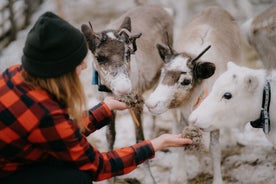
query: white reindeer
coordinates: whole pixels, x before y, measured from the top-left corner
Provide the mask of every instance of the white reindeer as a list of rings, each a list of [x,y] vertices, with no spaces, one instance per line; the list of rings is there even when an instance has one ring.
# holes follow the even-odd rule
[[[276,149],[276,114],[272,112],[276,107],[276,93],[274,92],[276,89],[276,71],[272,70],[267,76],[267,71],[263,69],[253,69],[246,67],[239,66],[229,61],[227,71],[220,76],[213,85],[213,88],[209,95],[203,101],[192,113],[189,118],[190,122],[200,127],[204,130],[208,131],[220,128],[243,128],[249,121],[254,128],[262,128],[267,138],[273,145]]]
[[[181,38],[175,41],[174,47],[176,51],[158,44],[160,54],[165,63],[162,69],[161,75],[158,86],[146,101],[147,108],[154,114],[160,114],[172,108],[180,112],[184,120],[178,122],[174,124],[173,131],[179,133],[183,130],[186,122],[195,105],[200,98],[204,98],[206,94],[206,90],[210,90],[215,80],[222,72],[226,70],[226,61],[230,60],[241,61],[240,34],[238,25],[230,14],[222,8],[214,7],[208,7],[194,17],[190,23],[185,27],[181,33]],[[210,148],[213,159],[214,178],[213,183],[217,184],[222,183],[220,160],[219,131],[216,130],[211,133],[211,139]],[[178,153],[179,157],[173,167],[173,172],[176,173],[176,177],[171,178],[171,183],[181,183],[186,182],[187,178],[185,168],[183,168],[184,160],[183,150],[178,149]],[[211,48],[199,58],[194,59],[199,53],[209,46],[211,44]]]

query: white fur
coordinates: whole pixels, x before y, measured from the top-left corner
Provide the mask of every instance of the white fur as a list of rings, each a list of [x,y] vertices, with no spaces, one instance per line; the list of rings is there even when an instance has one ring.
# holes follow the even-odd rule
[[[261,109],[263,92],[266,78],[267,79],[265,70],[257,70],[238,66],[231,62],[229,62],[227,71],[220,76],[216,81],[210,94],[192,113],[188,119],[196,125],[208,130],[219,128],[243,128],[249,121],[253,121],[259,118]],[[267,136],[268,140],[276,147],[276,115],[272,112],[276,107],[276,95],[275,91],[276,87],[276,71],[273,71],[269,77],[271,88],[270,118],[271,128],[271,132]],[[228,100],[222,97],[225,92],[230,92],[233,97]],[[251,80],[250,85],[248,82],[249,78]],[[233,75],[235,75],[236,79],[233,79]]]
[[[173,64],[169,65],[168,70],[174,70],[186,72],[190,70],[187,67],[187,60],[189,59],[185,58],[181,57],[182,56],[178,56],[171,61],[172,63]]]
[[[158,85],[154,91],[149,96],[146,101],[146,104],[148,108],[151,113],[156,115],[159,114],[166,112],[169,108],[169,106],[174,97],[174,94],[176,94],[180,87],[184,94],[186,90],[184,86],[179,86],[178,84],[170,85],[172,86],[162,84],[162,81],[160,80]],[[187,58],[184,58],[180,56],[177,57],[171,61],[171,64],[166,68],[171,71],[175,71],[188,72],[189,70],[187,67]],[[164,75],[164,69],[162,69],[161,75],[160,79],[162,79]],[[184,76],[180,76],[180,80],[182,77]],[[189,84],[188,87],[192,87]]]
[[[107,36],[111,38],[112,39],[117,39],[113,32],[107,32]]]
[[[174,91],[174,87],[172,86],[171,86],[160,84],[154,91],[147,100],[147,106],[151,113],[157,115],[163,113],[169,109],[167,108],[169,104],[173,98]]]
[[[123,73],[119,73],[121,74],[116,75],[116,77],[111,80],[111,89],[116,96],[119,96],[130,93],[132,88],[131,80],[130,80],[128,76]]]

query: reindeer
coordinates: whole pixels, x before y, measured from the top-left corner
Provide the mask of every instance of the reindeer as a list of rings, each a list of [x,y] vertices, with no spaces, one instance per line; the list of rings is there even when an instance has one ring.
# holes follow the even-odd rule
[[[276,40],[276,4],[275,4],[273,5],[272,5],[268,8],[264,10],[256,16],[246,21],[242,26],[242,30],[248,42],[257,52],[263,64],[265,69],[269,71],[273,69],[276,69],[276,60],[275,62],[276,54],[275,50]]]
[[[108,91],[124,101],[130,101],[135,117],[133,115],[135,122],[140,122],[136,124],[136,141],[138,142],[144,139],[142,123],[143,102],[142,93],[151,88],[157,81],[159,77],[161,68],[163,64],[155,44],[160,43],[172,45],[173,37],[173,19],[161,6],[153,5],[148,5],[146,6],[138,6],[128,11],[108,25],[106,30],[98,33],[94,32],[91,23],[90,26],[83,24],[81,28],[87,40],[89,48],[95,58],[94,67],[98,74],[99,78],[99,90]],[[115,138],[115,132],[114,123],[112,123],[111,129],[113,133],[112,141],[110,142],[109,149],[113,149],[113,146]]]
[[[232,62],[228,62],[228,69],[214,82],[213,89],[210,94],[190,115],[189,120],[204,130],[209,131],[218,128],[238,128],[242,129],[249,121],[253,128],[262,128],[267,138],[276,149],[276,116],[272,109],[274,109],[276,100],[275,101],[276,94],[272,91],[275,89],[276,71],[272,69],[270,73],[264,69],[254,69],[247,67],[237,65]]]
[[[174,49],[160,44],[157,45],[160,55],[164,62],[164,65],[161,72],[161,76],[157,87],[149,96],[145,103],[149,110],[154,114],[160,114],[165,112],[169,109],[175,109],[181,118],[177,120],[177,123],[173,124],[173,132],[180,133],[183,129],[188,120],[189,115],[192,111],[200,99],[204,98],[207,95],[206,90],[210,90],[215,80],[222,72],[226,70],[226,64],[228,60],[241,61],[240,35],[239,28],[233,17],[224,9],[216,7],[208,7],[201,12],[196,16],[192,20],[182,31],[179,39],[175,41]],[[223,183],[221,174],[220,161],[219,130],[213,130],[210,135],[210,149],[213,161],[213,166],[214,178],[213,183],[218,184]],[[186,165],[184,161],[183,150],[177,149],[179,153],[172,171],[176,173],[170,182],[173,183],[184,183],[187,179],[186,173],[180,168]]]

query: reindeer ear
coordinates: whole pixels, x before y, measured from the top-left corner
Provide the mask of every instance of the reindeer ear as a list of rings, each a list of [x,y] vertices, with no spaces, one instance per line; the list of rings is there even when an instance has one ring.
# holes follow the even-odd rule
[[[131,31],[131,18],[127,16],[127,17],[124,18],[124,20],[121,25],[119,29],[120,30],[125,29],[129,31],[130,33]]]
[[[97,41],[98,42],[100,41],[94,32],[92,26],[90,22],[90,28],[88,25],[84,24],[82,24],[81,29],[82,32],[84,36],[85,37],[89,48],[92,52],[93,53],[94,53],[97,45]]]
[[[258,78],[255,76],[251,75],[247,75],[246,77],[245,75],[244,81],[245,87],[247,91],[252,92],[258,87],[259,83]]]
[[[129,34],[131,32],[131,21],[130,17],[125,17],[119,29],[120,38],[126,42],[129,42]],[[128,33],[126,32],[130,32]]]
[[[194,66],[193,72],[195,76],[199,79],[206,79],[210,77],[214,74],[216,68],[214,63],[208,62],[197,62]]]
[[[156,46],[158,50],[160,56],[164,62],[164,63],[168,63],[169,62],[171,57],[173,54],[172,50],[168,47],[166,46],[160,45],[162,44],[157,44]]]
[[[233,70],[234,69],[235,70],[238,66],[239,65],[235,64],[236,63],[232,61],[228,61],[227,63],[227,67],[228,71],[229,69]]]

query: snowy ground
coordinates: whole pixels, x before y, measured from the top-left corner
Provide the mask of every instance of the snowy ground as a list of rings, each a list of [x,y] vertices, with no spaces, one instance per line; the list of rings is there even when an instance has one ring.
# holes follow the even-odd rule
[[[247,125],[243,131],[234,130],[231,135],[231,139],[239,143],[232,146],[226,146],[228,139],[222,136],[221,143],[223,147],[222,154],[222,172],[225,183],[234,184],[276,184],[276,151],[268,141],[266,140],[262,131],[257,129],[253,129]],[[93,0],[81,0],[77,1],[71,0],[63,1],[62,10],[58,9],[54,0],[47,0],[33,17],[33,23],[38,16],[47,10],[58,12],[71,23],[79,28],[82,23],[92,22],[96,31],[102,30],[107,23],[115,17],[119,15],[129,8],[135,6],[135,2],[130,0],[129,1],[117,0],[109,1]],[[227,9],[241,22],[260,11],[273,2],[268,0],[259,5],[257,0],[245,1],[237,1],[219,0],[215,1],[191,0],[184,1],[172,0],[163,0],[158,2],[163,3],[165,7],[169,7],[174,13],[176,17],[176,36],[177,34],[177,29],[190,19],[199,10],[208,5],[221,4]],[[188,169],[182,171],[188,174],[190,184],[198,183],[203,184],[207,184],[212,183],[212,170],[211,161],[207,152],[202,158],[203,162],[199,163],[198,158],[192,155],[188,157]],[[173,166],[171,161],[176,158],[172,148],[165,151],[156,153],[156,157],[149,162],[152,174],[158,184],[168,184],[170,176],[174,174],[171,170]],[[128,111],[123,111],[118,114],[116,127],[117,131],[115,146],[117,148],[135,143],[134,131],[134,127]],[[5,49],[0,52],[0,73],[8,66],[20,62],[23,46],[29,28],[18,33],[18,39],[12,43]],[[156,118],[156,124],[153,123],[153,119],[149,112],[145,108],[144,121],[145,134],[147,138],[151,138],[153,134],[153,126],[161,132],[170,132],[173,121],[173,115],[169,112],[157,117]],[[92,75],[90,62],[87,70],[81,75],[89,101],[89,106],[95,105],[99,100],[99,94],[94,86],[90,85]],[[141,165],[138,169],[125,176],[117,177],[116,183],[132,183],[123,179],[128,178],[137,179],[142,183],[149,184],[145,180],[147,173],[145,173],[145,165]],[[107,151],[107,146],[105,136],[105,128],[88,137],[92,144],[102,151]],[[106,181],[94,183],[104,184],[109,183]],[[92,60],[91,55],[89,55],[89,60]]]

